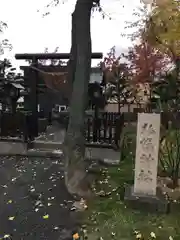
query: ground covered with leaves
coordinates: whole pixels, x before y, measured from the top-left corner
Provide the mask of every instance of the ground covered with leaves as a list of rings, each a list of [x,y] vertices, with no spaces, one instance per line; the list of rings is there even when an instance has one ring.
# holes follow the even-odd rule
[[[98,195],[96,199],[89,204],[89,209],[87,213],[88,220],[87,227],[88,240],[108,240],[112,239],[117,240],[133,240],[137,239],[142,240],[150,240],[154,239],[163,240],[180,240],[180,203],[177,202],[176,208],[168,214],[156,214],[150,213],[140,210],[134,210],[126,205],[124,201],[124,189],[127,184],[131,186],[134,182],[134,170],[135,148],[135,130],[132,134],[128,132],[128,139],[126,139],[123,149],[121,161],[119,165],[115,167],[105,168],[102,169],[99,178],[94,186],[94,190]]]
[[[72,239],[72,234],[77,231],[78,224],[71,210],[73,202],[72,198],[68,193],[65,187],[64,180],[62,162],[53,159],[43,158],[32,158],[32,159],[16,157],[1,157],[0,162],[0,239],[27,240],[38,240],[42,239],[61,240],[65,240]]]
[[[139,210],[134,210],[129,207],[125,204],[123,199],[124,193],[124,186],[127,184],[133,184],[133,178],[132,163],[121,163],[119,168],[111,168],[102,170],[102,174],[100,179],[96,185],[96,191],[101,194],[97,198],[93,203],[89,204],[89,210],[88,214],[89,219],[88,224],[88,240],[108,240],[112,239],[119,240],[133,240],[137,239],[142,240],[150,240],[154,239],[163,240],[180,240],[180,211],[178,210],[168,214],[154,214],[146,212]]]

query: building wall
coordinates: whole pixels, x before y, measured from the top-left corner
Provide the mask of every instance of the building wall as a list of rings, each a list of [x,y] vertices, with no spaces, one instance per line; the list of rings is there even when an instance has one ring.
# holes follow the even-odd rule
[[[121,107],[121,112],[133,112],[134,110],[134,108],[143,107],[143,105],[140,106],[136,104],[125,104],[125,105]],[[110,103],[105,106],[105,111],[110,112],[118,112],[118,104],[116,103]]]

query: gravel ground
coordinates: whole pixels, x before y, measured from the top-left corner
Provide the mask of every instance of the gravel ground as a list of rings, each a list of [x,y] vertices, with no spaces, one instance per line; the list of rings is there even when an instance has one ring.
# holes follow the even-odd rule
[[[19,240],[23,239],[28,240],[47,240],[72,240],[72,234],[77,231],[77,222],[71,210],[73,201],[72,196],[69,195],[65,187],[62,167],[62,164],[56,160],[45,158],[47,159],[31,159],[16,157],[5,157],[0,159],[0,239],[8,239]]]

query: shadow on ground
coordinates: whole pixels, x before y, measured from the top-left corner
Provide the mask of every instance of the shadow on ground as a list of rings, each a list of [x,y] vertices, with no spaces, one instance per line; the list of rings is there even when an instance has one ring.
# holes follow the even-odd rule
[[[73,199],[68,193],[65,187],[63,175],[63,167],[61,162],[51,159],[42,159],[38,158],[34,159],[30,159],[17,157],[5,157],[0,159],[0,239],[4,237],[10,237],[7,239],[19,240],[23,239],[28,240],[41,240],[39,239],[47,240],[72,240],[72,234],[77,231],[78,224],[71,210]]]

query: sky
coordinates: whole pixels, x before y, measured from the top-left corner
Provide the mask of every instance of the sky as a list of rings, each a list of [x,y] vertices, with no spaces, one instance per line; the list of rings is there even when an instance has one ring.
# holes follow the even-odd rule
[[[46,17],[42,17],[42,14],[48,10],[44,7],[52,0],[0,0],[1,5],[0,12],[0,20],[7,23],[8,27],[3,34],[0,34],[0,39],[7,38],[13,46],[13,50],[10,52],[6,51],[4,55],[0,57],[1,59],[7,57],[13,60],[13,64],[18,65],[22,64],[22,62],[18,60],[14,60],[15,53],[23,53],[44,52],[45,47],[49,48],[49,52],[53,52],[56,47],[59,47],[59,52],[69,52],[71,41],[71,15],[74,9],[76,0],[63,0],[66,2],[59,4],[59,6],[50,8],[50,14]],[[100,0],[106,15],[104,20],[99,12],[93,13],[91,23],[92,48],[93,52],[102,52],[106,54],[112,46],[116,46],[118,54],[119,53],[127,49],[127,47],[131,45],[131,41],[129,39],[121,37],[121,34],[127,32],[124,28],[125,26],[125,21],[130,21],[134,19],[132,15],[134,9],[140,5],[139,0]],[[109,15],[113,19],[109,20]]]

